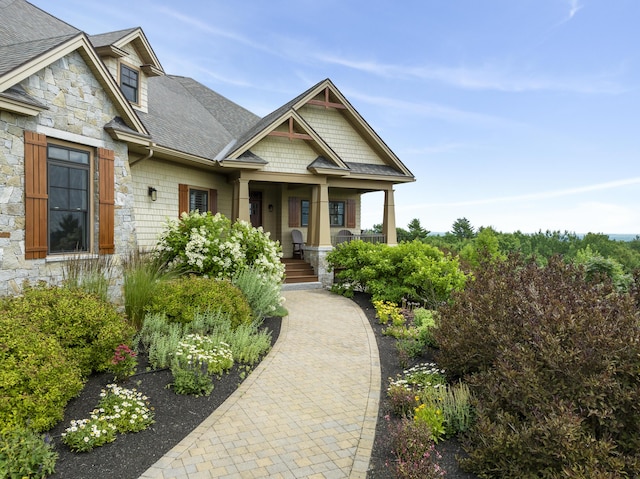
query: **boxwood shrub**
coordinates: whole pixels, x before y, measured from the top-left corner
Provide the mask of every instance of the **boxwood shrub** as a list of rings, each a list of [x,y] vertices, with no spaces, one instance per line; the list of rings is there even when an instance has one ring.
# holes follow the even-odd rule
[[[23,427],[27,425],[32,429],[39,431],[47,430],[63,417],[64,408],[68,401],[79,393],[83,385],[79,368],[74,361],[67,358],[64,350],[56,338],[41,331],[28,317],[6,311],[0,311],[0,427]]]
[[[491,262],[476,270],[476,279],[440,309],[440,324],[435,333],[440,349],[438,363],[451,374],[463,378],[472,388],[478,400],[476,421],[470,432],[466,446],[470,455],[464,465],[481,477],[555,478],[632,477],[640,468],[640,318],[633,296],[617,292],[610,281],[589,282],[583,269],[565,263],[558,257],[551,259],[545,268],[513,256],[507,262]]]
[[[123,342],[129,344],[135,331],[132,327],[116,310],[112,305],[91,294],[75,289],[39,287],[26,287],[23,296],[5,300],[3,308],[13,315],[25,318],[41,332],[56,338],[64,350],[67,357],[78,365],[83,376],[87,376],[94,371],[102,371],[106,369],[116,347]]]
[[[204,313],[208,311],[220,311],[229,315],[234,328],[243,323],[250,323],[253,319],[252,311],[243,293],[228,280],[218,280],[192,275],[160,283],[156,289],[150,303],[146,308],[146,312],[165,314],[168,320],[174,322],[187,323],[192,321],[196,313]]]

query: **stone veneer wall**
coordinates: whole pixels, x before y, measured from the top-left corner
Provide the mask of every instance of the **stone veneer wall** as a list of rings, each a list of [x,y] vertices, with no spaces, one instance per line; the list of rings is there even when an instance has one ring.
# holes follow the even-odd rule
[[[334,249],[331,247],[317,247],[305,246],[304,253],[305,260],[313,267],[315,272],[318,277],[319,282],[321,282],[324,288],[330,288],[333,283],[333,271],[329,271],[329,266],[326,258],[329,252]]]
[[[44,281],[50,284],[59,284],[63,278],[64,258],[54,254],[45,259],[25,260],[24,228],[25,224],[24,167],[24,130],[36,131],[49,137],[73,143],[83,147],[101,147],[115,150],[114,172],[115,176],[115,262],[137,248],[135,227],[133,191],[126,144],[116,142],[104,131],[104,125],[118,115],[117,110],[78,52],[73,52],[23,81],[20,85],[31,95],[49,107],[35,117],[20,116],[4,111],[0,111],[0,296],[20,293],[24,281],[35,282]],[[94,154],[93,251],[97,253],[98,236],[97,158]],[[121,296],[122,275],[116,269],[110,290],[111,299],[118,303]]]

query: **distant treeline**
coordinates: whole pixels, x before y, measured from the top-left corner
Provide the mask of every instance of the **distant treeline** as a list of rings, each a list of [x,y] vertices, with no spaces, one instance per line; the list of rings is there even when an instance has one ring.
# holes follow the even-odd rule
[[[525,234],[519,231],[512,233],[504,233],[496,231],[490,227],[482,227],[474,228],[466,218],[460,218],[454,222],[450,231],[439,235],[430,235],[430,231],[424,229],[417,218],[410,221],[406,229],[397,227],[398,241],[412,241],[416,239],[456,255],[473,264],[482,250],[494,256],[504,257],[516,251],[527,258],[535,258],[538,263],[545,264],[553,255],[562,255],[566,261],[574,261],[585,264],[594,262],[609,263],[611,267],[620,266],[625,273],[629,274],[640,268],[640,236],[620,235],[611,235],[597,233],[577,234],[569,232],[549,231]],[[381,225],[375,225],[373,230],[381,232]],[[621,237],[625,239],[612,239]]]

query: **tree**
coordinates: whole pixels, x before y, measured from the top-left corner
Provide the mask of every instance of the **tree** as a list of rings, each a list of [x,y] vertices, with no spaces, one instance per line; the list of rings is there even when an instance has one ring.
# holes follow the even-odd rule
[[[418,218],[413,218],[409,223],[407,227],[408,231],[409,240],[411,241],[417,239],[422,240],[426,238],[430,232],[422,227]]]
[[[474,237],[474,229],[471,225],[468,219],[463,217],[458,219],[453,223],[452,228],[452,233],[456,238],[461,239],[470,239]]]

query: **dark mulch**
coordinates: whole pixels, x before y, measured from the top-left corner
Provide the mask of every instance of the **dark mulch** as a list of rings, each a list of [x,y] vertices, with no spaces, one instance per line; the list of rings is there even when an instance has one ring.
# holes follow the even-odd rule
[[[386,479],[393,476],[386,464],[391,464],[394,458],[391,452],[388,430],[388,423],[384,417],[390,413],[390,409],[386,394],[389,379],[394,377],[405,369],[400,364],[394,338],[382,334],[383,327],[375,316],[375,310],[371,303],[369,294],[356,293],[353,299],[361,308],[368,319],[376,337],[380,359],[381,369],[381,386],[380,405],[376,430],[376,434],[367,479]],[[446,479],[478,479],[475,475],[463,471],[459,468],[457,457],[465,455],[459,443],[454,439],[439,442],[436,447],[442,456],[440,463],[441,467],[446,471]],[[421,357],[415,359],[408,367],[420,362],[434,361],[433,355],[428,352]]]
[[[137,478],[192,431],[233,393],[248,374],[245,367],[234,366],[230,372],[214,382],[214,391],[208,396],[197,397],[177,394],[168,387],[172,381],[170,370],[145,372],[144,356],[141,354],[138,371],[142,371],[121,385],[128,388],[135,388],[147,396],[155,414],[155,422],[149,429],[133,434],[118,435],[115,441],[85,453],[73,453],[62,443],[60,435],[73,419],[88,418],[90,411],[98,404],[100,391],[113,380],[113,375],[105,373],[91,376],[80,395],[68,404],[63,421],[50,431],[59,457],[56,463],[55,474],[49,477],[57,479],[105,479],[110,478],[130,479]],[[272,332],[272,345],[280,333],[281,318],[266,318],[263,326]]]
[[[113,379],[109,373],[90,376],[81,394],[70,402],[65,411],[64,420],[48,433],[53,436],[55,447],[59,455],[53,479],[76,479],[137,478],[202,422],[234,392],[248,373],[244,368],[235,367],[216,382],[213,392],[208,396],[198,397],[178,395],[169,388],[172,380],[169,370],[145,372],[144,356],[141,355],[140,373],[129,379],[123,386],[136,389],[148,396],[155,413],[155,423],[147,430],[133,434],[118,435],[116,441],[86,453],[73,453],[60,441],[60,435],[73,419],[87,418],[98,402],[100,392]],[[390,452],[387,424],[384,418],[389,410],[385,394],[389,379],[402,371],[393,338],[382,335],[382,328],[377,319],[368,294],[357,293],[354,300],[363,310],[374,331],[379,351],[381,366],[381,399],[373,451],[368,475],[368,479],[385,479],[393,476],[385,463],[394,460]],[[446,477],[453,479],[476,479],[476,476],[461,471],[458,467],[456,457],[464,452],[454,439],[439,443],[437,448],[442,455],[441,465],[447,472]],[[279,335],[281,323],[280,318],[267,318],[263,325],[272,332],[272,345]],[[431,356],[419,357],[416,362],[431,361]]]

